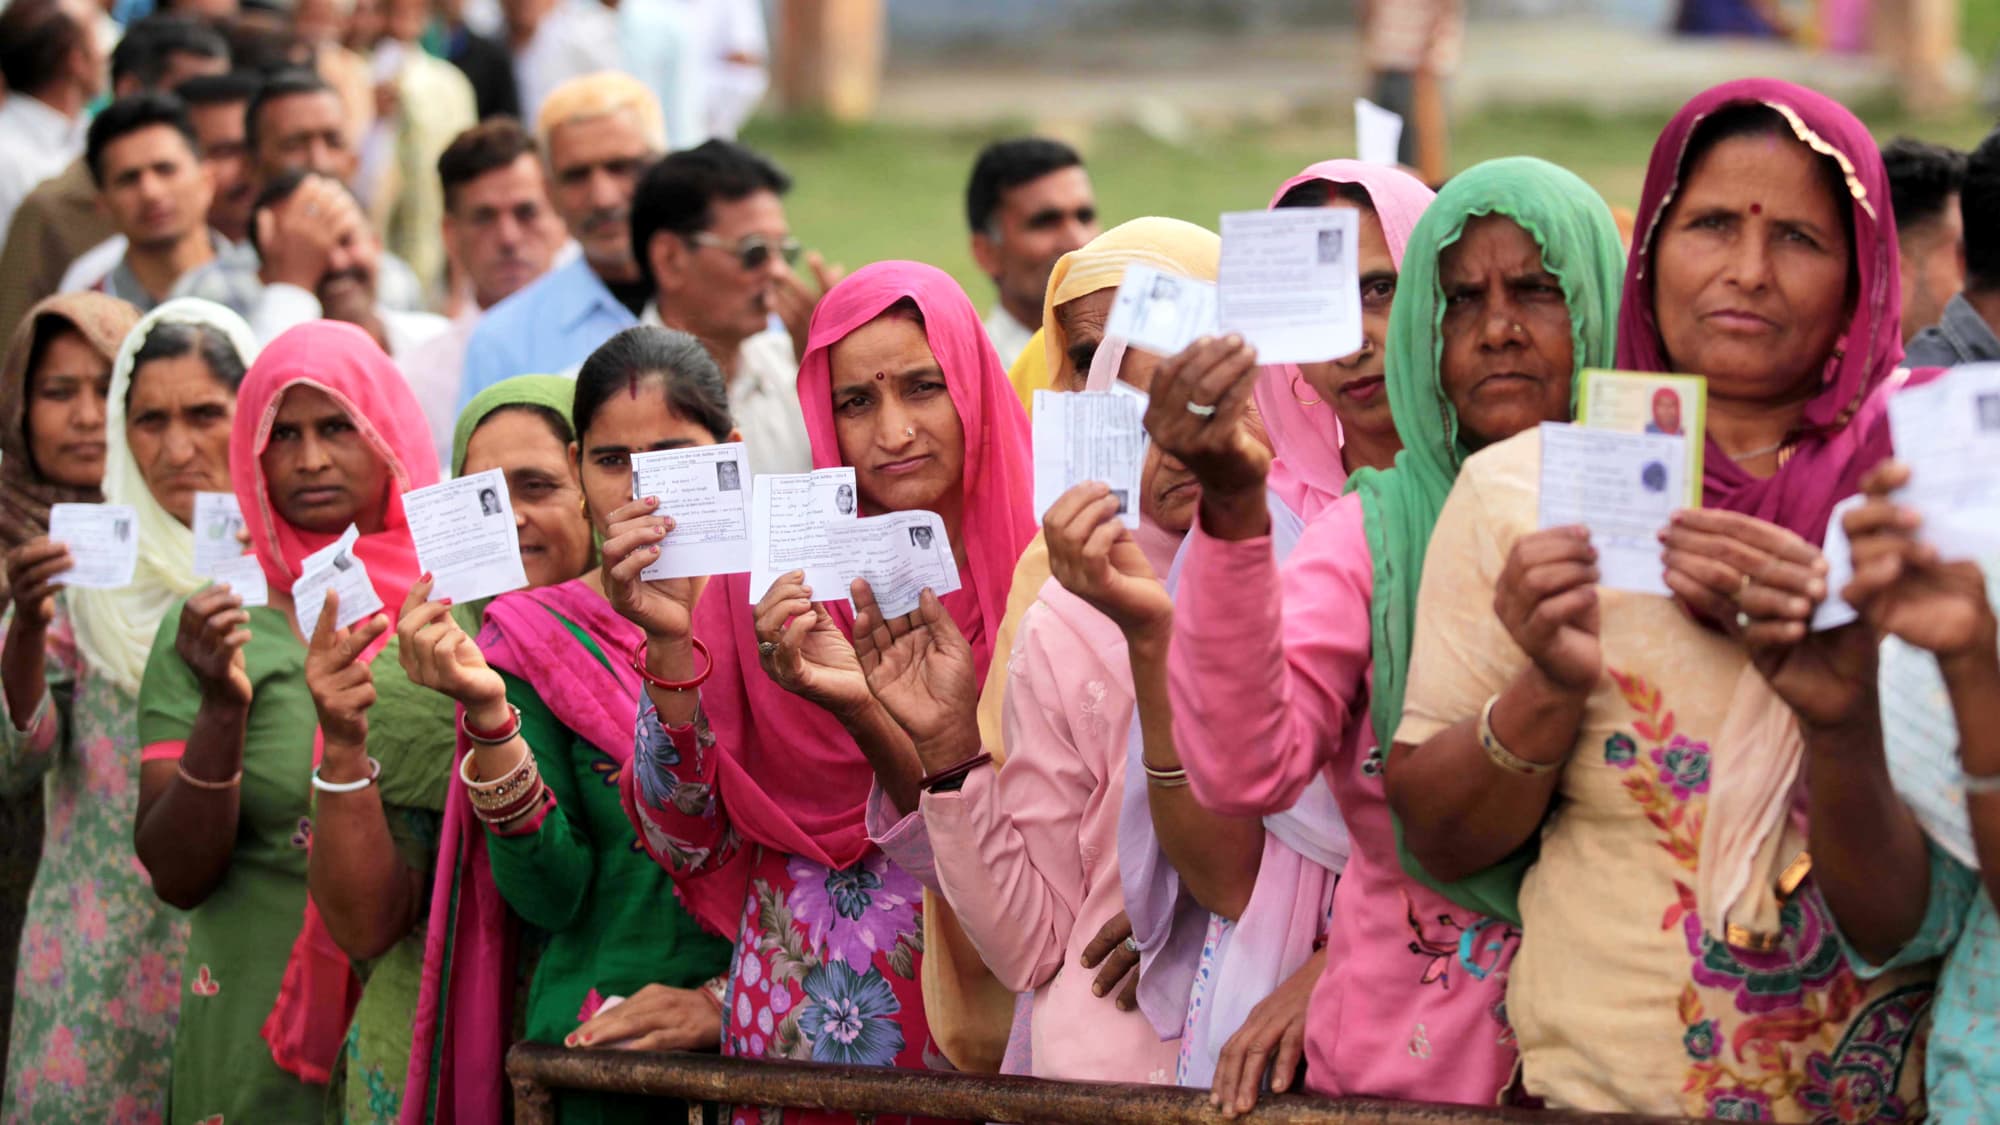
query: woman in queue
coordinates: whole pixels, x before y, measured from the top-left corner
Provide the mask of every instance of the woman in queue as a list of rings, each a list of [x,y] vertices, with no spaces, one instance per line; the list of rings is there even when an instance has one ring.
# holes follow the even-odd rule
[[[1402,449],[1392,470],[1357,473],[1358,488],[1315,516],[1281,569],[1273,557],[1268,457],[1232,429],[1258,383],[1254,353],[1239,340],[1202,340],[1173,361],[1157,381],[1147,421],[1156,441],[1188,463],[1203,483],[1202,502],[1176,597],[1175,638],[1169,665],[1177,749],[1196,797],[1210,809],[1236,816],[1266,816],[1292,807],[1314,776],[1326,776],[1352,840],[1328,934],[1327,966],[1306,1017],[1307,1084],[1317,1092],[1489,1105],[1510,1085],[1515,1057],[1500,992],[1517,935],[1507,921],[1450,901],[1403,871],[1383,789],[1380,749],[1400,691],[1416,583],[1432,521],[1467,452],[1569,414],[1576,371],[1610,359],[1620,260],[1615,227],[1601,198],[1573,174],[1529,157],[1484,163],[1456,176],[1424,211],[1405,246],[1386,338],[1386,390]]]
[[[1764,1120],[1910,1120],[1921,1114],[1922,1016],[1932,993],[1922,969],[1858,980],[1814,878],[1799,786],[1807,759],[1812,790],[1835,780],[1820,768],[1873,722],[1872,639],[1853,630],[1808,635],[1808,618],[1828,592],[1818,547],[1833,507],[1887,451],[1881,399],[1901,357],[1897,247],[1885,171],[1866,128],[1833,100],[1784,83],[1751,79],[1710,89],[1682,108],[1658,140],[1647,177],[1620,315],[1618,366],[1636,371],[1700,373],[1709,381],[1703,508],[1678,512],[1661,534],[1667,597],[1599,589],[1595,550],[1583,528],[1537,529],[1539,435],[1526,434],[1472,457],[1460,475],[1430,543],[1404,712],[1389,767],[1390,792],[1413,858],[1438,879],[1509,879],[1476,873],[1537,840],[1540,853],[1517,888],[1525,936],[1506,990],[1528,1092],[1555,1107]]]
[[[429,579],[414,586],[397,630],[401,657],[411,680],[451,698],[459,709],[458,776],[447,807],[444,852],[431,902],[432,922],[404,1122],[479,1122],[500,1111],[519,947],[516,919],[545,935],[520,1022],[526,1040],[578,1047],[674,1050],[714,1048],[721,1035],[721,979],[730,960],[728,943],[704,932],[677,900],[666,870],[638,851],[618,793],[619,776],[631,767],[632,727],[642,684],[629,659],[645,638],[606,601],[602,570],[590,566],[588,533],[634,517],[631,456],[645,450],[708,446],[736,438],[719,369],[692,337],[652,326],[622,331],[590,356],[571,385],[573,407],[559,415],[567,441],[553,442],[544,388],[503,383],[474,399],[459,423],[470,469],[493,457],[518,460],[509,471],[511,495],[531,467],[561,485],[546,497],[531,489],[523,500],[588,522],[535,537],[537,569],[527,590],[504,594],[487,603],[475,643],[445,601],[429,601]],[[584,1123],[652,1120],[662,1109],[574,1091],[557,1099],[559,1121]],[[571,576],[559,582],[545,564],[558,560]]]
[[[674,874],[676,889],[706,926],[736,942],[722,1033],[725,1055],[926,1068],[929,1045],[918,983],[921,886],[869,841],[866,807],[872,781],[881,773],[893,819],[914,809],[924,776],[906,736],[871,699],[849,645],[843,591],[810,590],[799,571],[779,578],[768,592],[751,591],[742,575],[643,582],[636,579],[672,532],[672,511],[644,502],[645,512],[612,525],[604,547],[611,600],[647,635],[641,658],[648,691],[639,711],[635,760],[622,781],[630,814],[647,849]],[[817,467],[852,466],[863,515],[923,510],[940,516],[964,586],[944,603],[963,624],[983,676],[1015,561],[1033,533],[1027,422],[968,300],[952,279],[928,265],[889,261],[856,271],[828,293],[816,311],[798,386]],[[813,1120],[812,1113],[786,1112],[786,1120]]]
[[[151,649],[139,696],[140,786],[136,848],[159,897],[191,915],[173,1057],[173,1119],[317,1120],[350,1022],[353,984],[348,962],[307,900],[307,869],[314,792],[339,800],[380,780],[368,758],[365,722],[322,723],[307,681],[308,639],[295,620],[291,590],[306,559],[353,527],[359,534],[348,559],[361,564],[384,607],[400,606],[418,570],[400,493],[436,482],[435,451],[406,382],[372,339],[351,325],[320,321],[293,328],[266,347],[242,383],[230,441],[231,479],[255,554],[267,580],[269,604],[250,608],[226,586],[199,590],[166,616]],[[359,652],[387,628],[379,617],[339,632],[337,643]],[[319,616],[329,637],[335,598]]]
[[[12,602],[1,663],[10,721],[0,728],[0,771],[14,790],[42,782],[48,826],[24,932],[24,956],[15,984],[4,1115],[8,1120],[133,1122],[164,1114],[186,921],[158,900],[130,858],[139,748],[130,725],[153,635],[174,604],[206,582],[194,573],[193,510],[197,491],[229,492],[229,437],[237,387],[257,348],[242,318],[206,301],[170,301],[138,322],[117,350],[105,406],[104,500],[135,508],[139,559],[130,584],[118,590],[56,589],[73,560],[66,546],[39,536],[9,553]]]

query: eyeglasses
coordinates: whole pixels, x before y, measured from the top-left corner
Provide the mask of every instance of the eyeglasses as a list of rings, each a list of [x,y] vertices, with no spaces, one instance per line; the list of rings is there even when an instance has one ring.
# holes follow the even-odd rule
[[[789,236],[777,241],[760,234],[748,234],[734,244],[707,232],[697,232],[688,238],[693,244],[720,249],[735,256],[740,266],[747,271],[760,270],[768,264],[774,251],[790,266],[797,265],[803,250],[802,242]]]

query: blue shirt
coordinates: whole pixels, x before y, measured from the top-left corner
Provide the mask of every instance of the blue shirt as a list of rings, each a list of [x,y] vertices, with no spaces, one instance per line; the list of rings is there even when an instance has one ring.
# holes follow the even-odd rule
[[[558,374],[576,367],[611,336],[638,323],[637,317],[619,302],[581,255],[487,310],[467,343],[457,408],[462,410],[479,391],[518,374]]]

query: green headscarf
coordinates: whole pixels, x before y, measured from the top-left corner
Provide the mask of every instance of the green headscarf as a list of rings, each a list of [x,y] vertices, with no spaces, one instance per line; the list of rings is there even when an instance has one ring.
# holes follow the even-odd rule
[[[478,393],[461,412],[454,427],[451,469],[454,477],[462,472],[470,437],[479,424],[494,412],[507,407],[524,406],[542,407],[553,411],[566,421],[571,421],[575,387],[574,380],[558,375],[519,375],[495,384]]]
[[[1374,569],[1371,615],[1373,658],[1371,716],[1382,754],[1388,753],[1402,716],[1419,586],[1430,536],[1469,449],[1460,440],[1458,421],[1440,379],[1444,303],[1438,277],[1438,256],[1460,237],[1468,220],[1488,214],[1510,217],[1542,247],[1544,265],[1559,281],[1570,313],[1576,369],[1612,366],[1624,257],[1614,220],[1600,195],[1572,172],[1536,158],[1516,157],[1487,161],[1452,178],[1420,218],[1407,245],[1389,325],[1386,380],[1393,417],[1404,446],[1391,470],[1361,470],[1348,485],[1361,493]],[[1450,884],[1435,880],[1403,848],[1401,823],[1396,824],[1398,848],[1407,873],[1465,907],[1518,923],[1518,883],[1535,856],[1535,841],[1488,871]]]

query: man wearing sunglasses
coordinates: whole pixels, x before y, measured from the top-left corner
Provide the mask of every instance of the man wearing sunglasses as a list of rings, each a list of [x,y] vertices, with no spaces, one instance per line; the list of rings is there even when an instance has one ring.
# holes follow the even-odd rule
[[[537,126],[551,204],[581,249],[581,255],[489,308],[467,342],[457,408],[486,387],[519,374],[574,371],[604,340],[633,325],[652,292],[632,254],[630,223],[634,190],[642,172],[667,147],[662,112],[650,90],[636,78],[618,72],[601,72],[566,81],[544,100]]]
[[[803,259],[800,242],[791,235],[781,199],[791,180],[766,158],[735,142],[713,140],[663,158],[642,180],[632,205],[632,249],[654,293],[654,303],[641,317],[691,334],[704,344],[727,378],[732,416],[743,433],[753,473],[793,473],[811,470],[810,448],[796,394],[797,363],[791,333],[771,326],[774,313],[789,323],[801,309],[808,319],[814,300],[791,268]],[[838,276],[813,262],[822,289]]]

